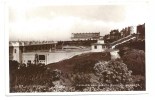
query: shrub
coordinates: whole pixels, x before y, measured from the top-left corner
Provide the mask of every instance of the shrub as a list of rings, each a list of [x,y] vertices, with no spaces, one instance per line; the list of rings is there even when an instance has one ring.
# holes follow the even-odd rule
[[[110,90],[108,89],[115,90],[133,90],[133,86],[130,86],[131,83],[132,85],[132,79],[131,75],[132,71],[128,70],[127,65],[125,64],[120,60],[110,60],[112,61],[105,62],[105,61],[97,63],[96,65],[95,63],[94,69],[96,73],[97,76],[98,74],[99,78],[99,83],[103,84],[102,88],[106,89],[104,90]]]
[[[141,75],[145,76],[145,52],[142,50],[138,50],[132,49],[134,50],[126,51],[125,53],[122,57],[124,63],[127,65],[128,69],[132,70],[134,75]]]
[[[80,73],[76,73],[78,74],[74,74],[73,78],[73,82],[72,83],[75,88],[75,90],[83,91],[83,89],[87,87],[87,86],[91,84],[90,79],[90,75],[88,74]]]

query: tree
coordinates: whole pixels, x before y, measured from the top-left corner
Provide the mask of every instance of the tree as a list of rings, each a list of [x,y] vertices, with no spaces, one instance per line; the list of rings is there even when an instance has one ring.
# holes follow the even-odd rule
[[[132,84],[132,79],[131,75],[132,71],[128,70],[127,65],[125,64],[120,60],[113,60],[109,61],[108,62],[106,61],[100,62],[96,64],[95,63],[94,69],[96,73],[97,76],[99,76],[99,80],[98,80],[103,86],[101,87],[105,90],[114,90],[112,91],[119,90],[132,90],[135,88],[131,85],[129,84]]]
[[[130,70],[132,70],[134,75],[141,75],[145,76],[145,52],[143,50],[139,50],[134,49],[126,51],[124,55],[122,57],[123,61],[127,66]]]

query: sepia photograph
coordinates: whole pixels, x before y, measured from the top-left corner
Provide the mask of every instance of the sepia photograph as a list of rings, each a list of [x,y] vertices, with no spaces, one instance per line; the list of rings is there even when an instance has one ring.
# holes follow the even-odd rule
[[[113,4],[109,5],[103,4],[96,4],[92,5],[86,4],[78,5],[80,4],[71,5],[54,5],[46,4],[38,5],[34,3],[28,3],[24,1],[18,4],[11,4],[8,6],[9,32],[9,71],[9,93],[41,93],[64,92],[97,92],[132,91],[146,91],[146,75],[145,52],[145,30],[146,22],[147,5],[135,5],[131,4],[127,5],[122,4],[118,5]]]

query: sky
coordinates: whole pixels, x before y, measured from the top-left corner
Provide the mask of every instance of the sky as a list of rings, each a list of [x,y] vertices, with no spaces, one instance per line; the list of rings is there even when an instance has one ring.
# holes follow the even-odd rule
[[[109,34],[109,32],[113,29],[121,29],[128,26],[136,26],[136,25],[145,23],[147,18],[147,6],[145,5],[37,5],[37,6],[32,4],[30,5],[23,3],[21,3],[17,5],[10,5],[9,8],[9,40],[12,41],[22,40],[23,41],[35,40],[36,41],[41,40],[50,41],[55,40],[53,41],[66,40],[70,40],[71,36],[71,33],[76,33],[95,32],[100,32],[100,33],[103,37],[105,34]]]

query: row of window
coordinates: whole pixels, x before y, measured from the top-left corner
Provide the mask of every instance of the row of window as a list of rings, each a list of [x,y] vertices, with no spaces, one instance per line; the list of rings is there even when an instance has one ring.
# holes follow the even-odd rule
[[[41,63],[45,63],[45,60],[40,60],[39,62]],[[31,64],[31,60],[30,60],[27,61],[29,64],[30,62]],[[26,63],[25,59],[24,62],[25,63]],[[34,62],[36,61],[32,61],[33,62]]]
[[[94,45],[94,49],[97,49],[99,47],[96,45]],[[106,46],[102,45],[102,49],[106,48]]]

